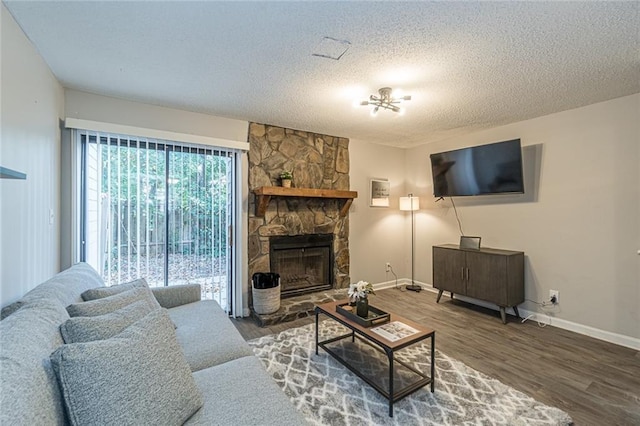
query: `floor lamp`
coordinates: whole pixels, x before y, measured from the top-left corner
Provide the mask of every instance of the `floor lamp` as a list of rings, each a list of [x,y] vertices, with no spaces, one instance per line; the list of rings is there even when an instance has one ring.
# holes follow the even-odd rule
[[[400,211],[411,211],[411,226],[412,230],[411,253],[411,284],[406,286],[406,289],[409,290],[418,292],[422,290],[421,286],[414,283],[414,256],[415,236],[415,232],[414,211],[419,210],[419,197],[414,197],[411,193],[406,197],[400,197]]]

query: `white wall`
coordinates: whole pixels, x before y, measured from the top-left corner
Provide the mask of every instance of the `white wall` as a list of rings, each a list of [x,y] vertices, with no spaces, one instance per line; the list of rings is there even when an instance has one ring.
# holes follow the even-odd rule
[[[639,94],[475,133],[467,136],[406,150],[408,188],[429,200],[433,200],[429,153],[517,138],[521,138],[525,155],[528,191],[526,195],[455,198],[465,234],[482,236],[482,246],[525,251],[526,257],[525,298],[540,301],[547,298],[550,289],[560,290],[560,304],[555,318],[634,338],[640,338],[640,243],[640,93]],[[437,204],[432,201],[419,215],[417,256],[423,260],[415,267],[418,280],[430,284],[432,271],[431,247],[435,244],[459,242],[458,226],[449,200]],[[539,311],[536,305],[527,302],[522,306],[529,311]]]
[[[247,141],[248,125],[247,121],[231,119],[135,102],[73,90],[65,89],[65,112],[67,117],[159,130],[245,142]]]
[[[64,90],[52,74],[46,64],[25,36],[4,5],[1,5],[1,101],[0,118],[1,124],[0,165],[26,173],[27,180],[0,179],[0,305],[4,305],[17,299],[29,290],[59,271],[59,198],[60,138],[59,119],[63,118],[64,104]],[[53,224],[49,224],[49,212],[52,208],[54,215]]]
[[[405,149],[378,145],[352,139],[349,146],[350,160],[350,189],[358,192],[358,197],[351,206],[349,223],[350,229],[350,255],[351,259],[350,274],[352,283],[363,280],[375,283],[394,281],[393,275],[385,272],[385,263],[390,262],[396,274],[401,278],[410,276],[410,259],[407,255],[406,247],[410,239],[410,228],[406,228],[407,213],[399,211],[399,197],[405,195]],[[390,181],[391,193],[389,208],[369,207],[369,183],[371,178],[386,178]]]

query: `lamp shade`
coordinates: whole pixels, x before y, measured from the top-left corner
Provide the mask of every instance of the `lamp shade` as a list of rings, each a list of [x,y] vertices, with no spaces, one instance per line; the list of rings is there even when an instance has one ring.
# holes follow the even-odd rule
[[[419,197],[417,197],[410,195],[411,196],[404,197],[400,197],[400,210],[403,211],[412,211],[419,210]]]

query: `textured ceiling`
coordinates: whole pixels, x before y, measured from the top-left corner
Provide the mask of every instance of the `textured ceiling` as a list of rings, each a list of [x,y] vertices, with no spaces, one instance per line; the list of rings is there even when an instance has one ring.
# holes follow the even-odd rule
[[[10,11],[65,87],[153,104],[404,147],[417,145],[640,92],[640,2],[181,2],[111,2],[107,1],[47,2],[4,1]],[[354,100],[363,100],[383,86],[391,86],[413,96],[402,116],[386,110],[371,118],[368,107],[353,107]],[[350,47],[339,61],[314,56],[324,36],[350,41]]]

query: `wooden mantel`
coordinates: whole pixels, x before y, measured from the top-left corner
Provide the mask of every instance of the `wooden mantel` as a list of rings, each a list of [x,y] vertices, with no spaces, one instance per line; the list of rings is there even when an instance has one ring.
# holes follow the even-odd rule
[[[340,211],[340,216],[346,215],[354,199],[358,196],[357,191],[336,190],[328,189],[296,188],[290,188],[275,186],[265,186],[257,188],[253,191],[256,196],[256,216],[260,217],[264,217],[267,208],[272,196],[283,197],[321,198],[334,199],[344,199],[345,201]]]

